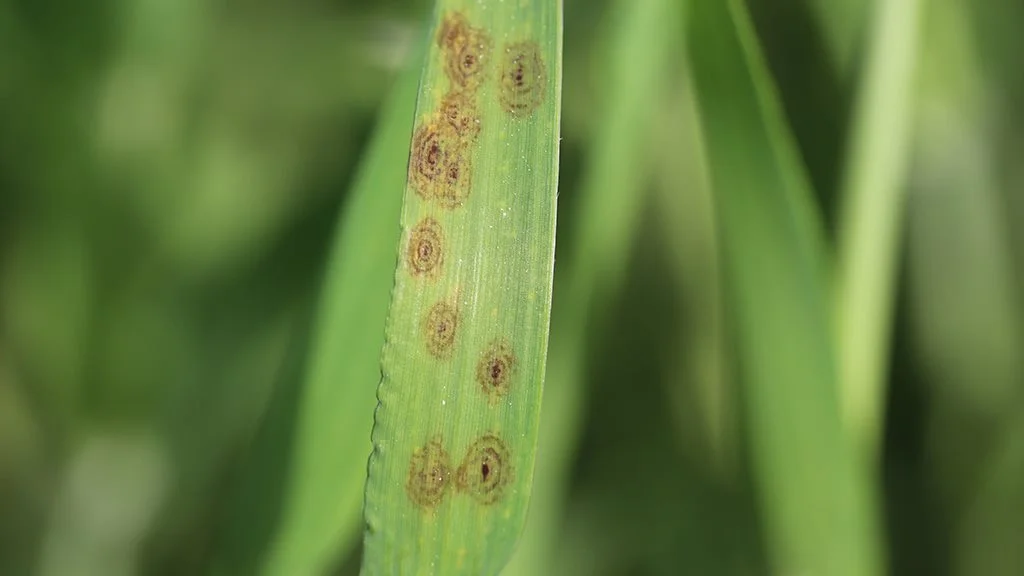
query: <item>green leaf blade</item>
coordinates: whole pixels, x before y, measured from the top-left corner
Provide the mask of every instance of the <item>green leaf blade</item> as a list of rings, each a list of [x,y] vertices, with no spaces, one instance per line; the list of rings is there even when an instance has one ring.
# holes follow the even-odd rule
[[[888,0],[879,3],[875,15],[844,176],[837,250],[837,328],[839,348],[840,379],[845,419],[861,452],[871,461],[877,460],[883,424],[886,371],[888,366],[899,252],[903,226],[905,182],[912,137],[912,116],[919,22],[924,0]]]
[[[495,574],[504,566],[523,526],[531,486],[548,337],[553,263],[560,93],[561,5],[550,2],[499,3],[439,2],[432,44],[421,82],[402,218],[402,239],[384,347],[366,495],[363,574]]]
[[[735,347],[743,383],[754,470],[757,479],[770,554],[776,573],[864,576],[882,573],[870,483],[842,428],[832,334],[829,324],[820,222],[815,219],[806,178],[789,137],[742,0],[694,0],[691,10],[690,49],[721,239],[723,273]]]

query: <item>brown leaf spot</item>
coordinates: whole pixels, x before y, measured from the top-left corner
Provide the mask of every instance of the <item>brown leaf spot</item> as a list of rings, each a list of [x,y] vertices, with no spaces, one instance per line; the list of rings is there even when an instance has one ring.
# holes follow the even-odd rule
[[[468,165],[469,157],[469,150],[466,142],[462,140],[452,126],[442,119],[436,117],[421,125],[414,133],[410,155],[409,170],[409,182],[418,195],[425,200],[437,199],[443,207],[453,208],[462,204],[468,196],[471,184],[471,172]]]
[[[538,46],[535,42],[530,41],[510,44],[506,46],[502,61],[499,80],[499,99],[504,109],[514,117],[524,117],[530,115],[544,100],[547,84],[546,69]]]
[[[494,433],[488,433],[476,440],[469,448],[456,473],[456,489],[467,493],[480,504],[487,505],[497,502],[504,496],[507,487],[515,478],[508,448],[504,441]]]
[[[506,394],[509,390],[512,378],[517,370],[517,361],[511,346],[502,341],[495,341],[485,350],[477,364],[476,373],[476,380],[482,391],[488,396],[489,400],[493,402]]]
[[[440,105],[440,115],[449,126],[465,141],[473,141],[480,132],[480,119],[477,113],[474,102],[463,93],[457,92],[451,92],[445,96]]]
[[[434,439],[423,446],[415,449],[410,459],[406,485],[406,491],[412,503],[417,506],[424,508],[433,508],[441,502],[448,486],[451,472],[450,458],[447,452],[442,447],[440,440]]]
[[[442,301],[433,305],[427,313],[423,321],[422,328],[428,352],[433,356],[440,359],[448,358],[453,347],[459,324],[458,312],[454,306]]]
[[[410,234],[406,255],[407,264],[414,275],[434,276],[441,268],[444,258],[444,237],[439,223],[432,218],[427,217],[420,221],[412,230]]]
[[[438,47],[449,50],[459,42],[465,36],[465,32],[469,25],[467,18],[461,12],[455,11],[449,11],[445,16],[440,25],[436,39]]]
[[[481,28],[471,26],[465,16],[458,12],[450,12],[445,17],[440,26],[437,39],[438,44],[444,51],[446,73],[454,86],[466,91],[473,91],[481,84],[485,77],[486,67],[491,55],[491,41],[489,35]]]

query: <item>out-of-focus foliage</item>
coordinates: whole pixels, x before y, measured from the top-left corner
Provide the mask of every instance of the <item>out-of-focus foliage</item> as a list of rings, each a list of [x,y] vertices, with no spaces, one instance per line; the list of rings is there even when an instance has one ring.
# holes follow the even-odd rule
[[[0,575],[253,574],[265,568],[284,520],[314,350],[335,233],[345,221],[381,110],[432,8],[427,0],[238,0],[212,3],[199,0],[0,0]],[[740,122],[743,116],[702,103],[682,40],[660,67],[664,94],[642,94],[646,81],[608,87],[626,65],[608,60],[622,2],[565,1],[562,130],[552,356],[579,353],[578,388],[541,408],[544,421],[566,420],[572,431],[553,443],[561,469],[537,500],[545,551],[530,559],[533,574],[769,574],[780,538],[766,513],[751,404],[755,401],[728,291],[730,247],[723,224],[708,122]],[[891,247],[893,289],[879,393],[876,525],[888,574],[1017,575],[1024,572],[1018,539],[1024,527],[1024,232],[1024,74],[1024,5],[1013,0],[919,0],[916,73],[896,78],[910,86],[909,144],[902,177],[890,182],[905,199]],[[882,0],[728,0],[749,9],[758,48],[820,220],[824,278],[832,279],[854,137]],[[615,149],[606,142],[617,133],[646,164],[622,193],[637,195],[636,222],[608,255],[577,245],[629,215],[602,215],[590,202],[610,180],[591,175]],[[559,345],[558,317],[579,308],[562,275],[593,268],[579,329]],[[359,540],[352,530],[327,547],[338,575],[358,571]],[[610,113],[647,100],[652,121],[636,131],[612,129]],[[781,317],[757,328],[784,351],[796,328]],[[691,3],[680,0],[671,12],[680,20]],[[725,168],[740,174],[751,168],[738,160]]]
[[[849,576],[878,574],[880,567],[870,481],[845,432],[841,415],[835,345],[829,331],[825,265],[819,211],[813,208],[809,184],[784,121],[744,3],[731,1],[693,0],[690,49],[709,172],[719,222],[724,301],[728,310],[739,379],[744,383],[745,415],[750,435],[751,467],[761,505],[771,569],[778,574],[830,574]],[[786,326],[782,339],[779,326]]]

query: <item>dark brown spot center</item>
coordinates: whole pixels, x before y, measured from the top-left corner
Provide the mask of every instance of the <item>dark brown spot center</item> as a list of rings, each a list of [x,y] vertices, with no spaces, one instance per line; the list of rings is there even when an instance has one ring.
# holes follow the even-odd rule
[[[440,146],[436,142],[432,142],[429,147],[426,159],[428,164],[432,166],[436,166],[440,161],[440,157],[442,152]]]

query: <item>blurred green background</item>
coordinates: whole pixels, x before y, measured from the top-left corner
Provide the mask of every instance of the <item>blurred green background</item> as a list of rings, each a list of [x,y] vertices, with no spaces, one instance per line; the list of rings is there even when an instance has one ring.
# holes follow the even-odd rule
[[[0,575],[256,574],[280,521],[314,320],[330,248],[385,97],[419,41],[432,5],[425,0],[91,0],[0,0]],[[1024,229],[1024,35],[1024,5],[1016,0],[935,0],[922,7],[896,288],[878,484],[889,574],[1024,575]],[[644,170],[629,177],[638,205],[624,264],[601,276],[606,303],[587,312],[586,329],[571,345],[553,343],[551,363],[567,348],[586,350],[580,394],[545,404],[543,420],[572,422],[556,441],[565,484],[535,500],[552,528],[536,569],[547,575],[768,574],[764,527],[751,473],[750,444],[723,305],[713,198],[701,149],[681,16],[671,58],[665,58],[660,92],[640,94],[653,119],[643,133]],[[748,0],[754,24],[832,242],[835,236],[840,183],[873,1]],[[563,109],[553,336],[559,338],[561,271],[573,265],[584,200],[596,182],[585,175],[610,99],[628,97],[630,87],[608,90],[606,52],[621,19],[609,0],[565,0]],[[337,542],[330,574],[357,572],[359,538]]]

